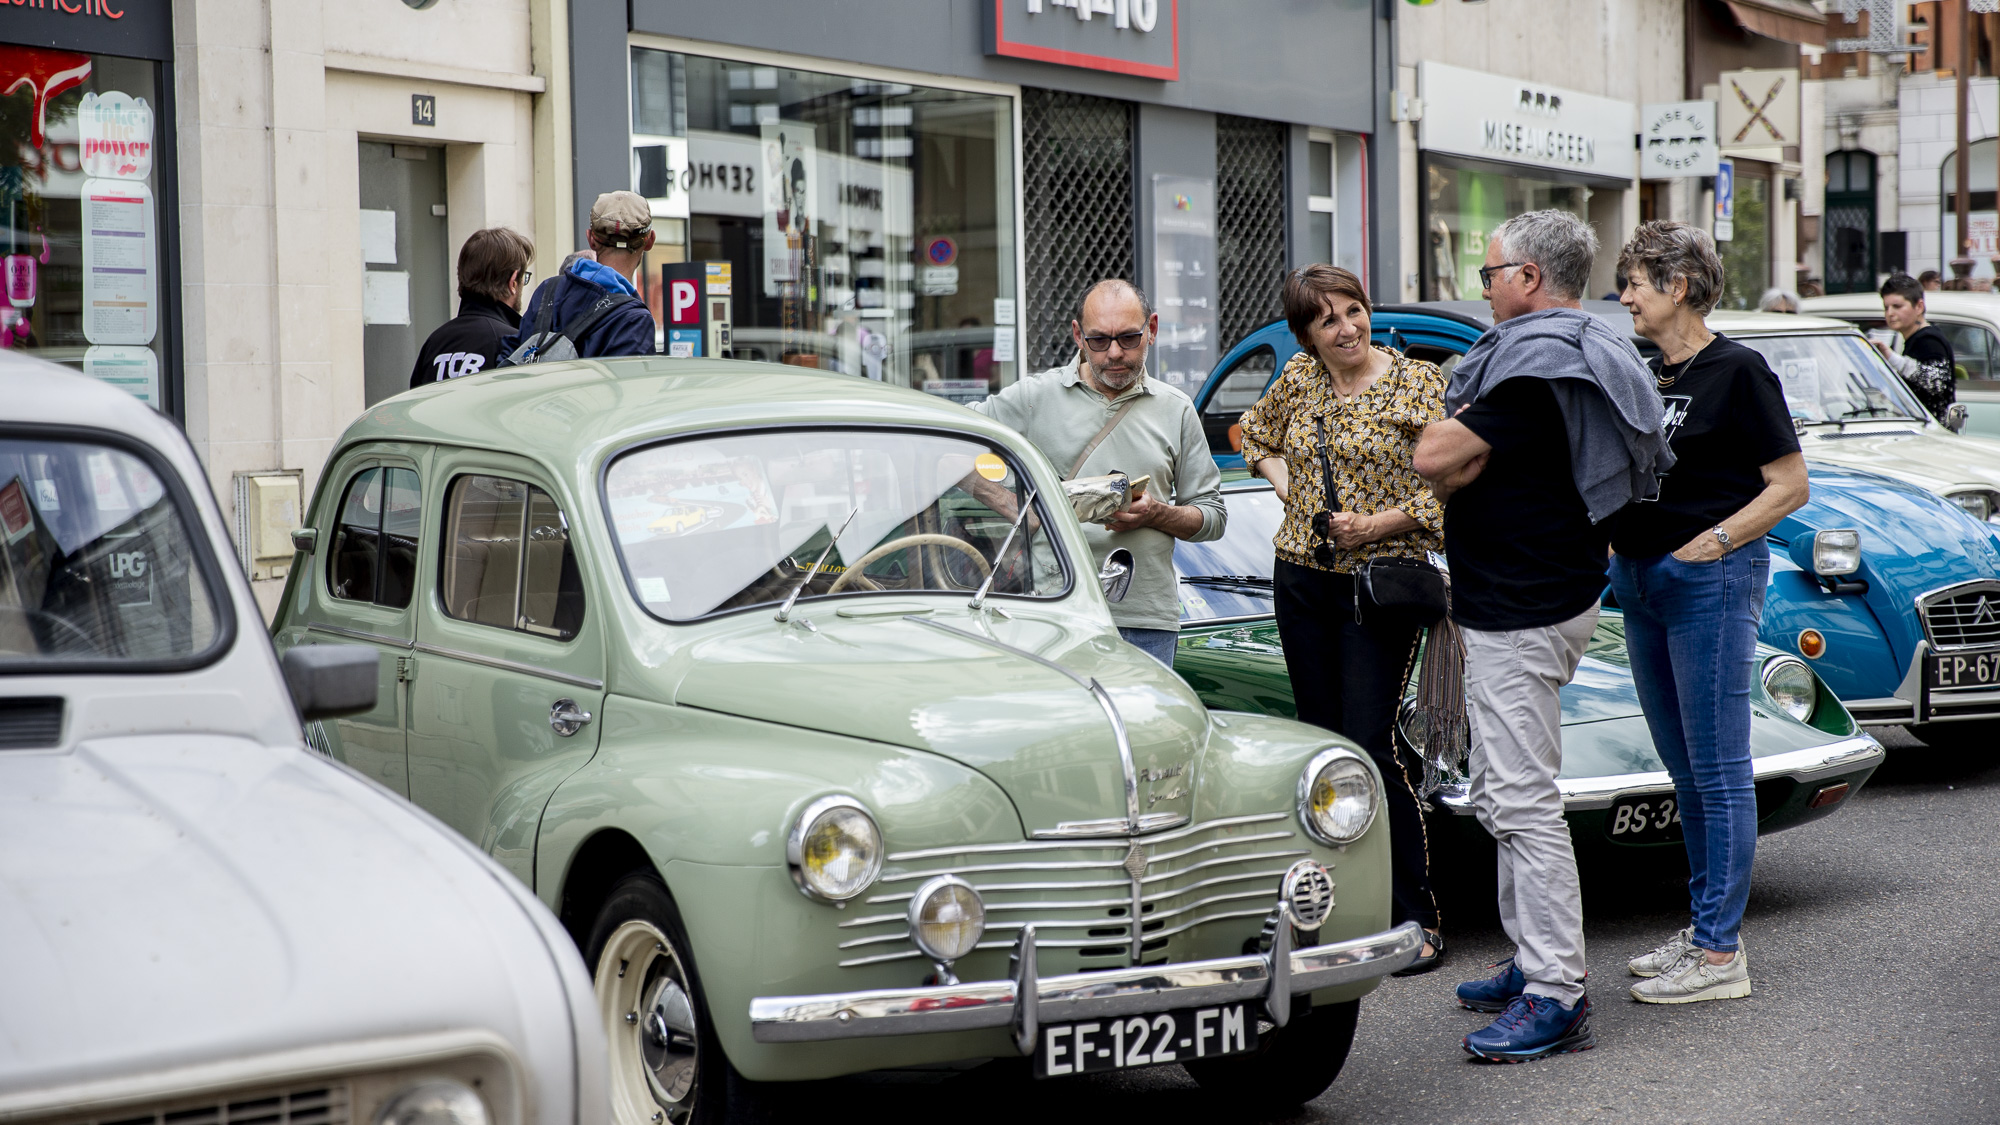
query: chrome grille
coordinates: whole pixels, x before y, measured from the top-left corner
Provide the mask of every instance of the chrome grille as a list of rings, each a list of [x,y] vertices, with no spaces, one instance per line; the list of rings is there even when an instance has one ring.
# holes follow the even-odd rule
[[[133,1107],[92,1115],[56,1119],[47,1125],[348,1125],[350,1094],[345,1082],[321,1083],[285,1090],[264,1090],[243,1094],[235,1093],[208,1099],[194,1099],[148,1107]]]
[[[1951,588],[1926,597],[1920,605],[1925,633],[1933,648],[1941,650],[2000,645],[2000,582],[1982,581]]]
[[[1075,949],[1085,968],[1132,965],[1132,840],[1123,837],[1100,840],[979,845],[892,853],[873,892],[860,903],[863,916],[840,923],[843,968],[923,957],[909,940],[906,914],[910,900],[924,880],[953,873],[976,887],[986,905],[988,922],[979,949],[1010,949],[1024,924],[1036,926],[1038,948]],[[1271,813],[1214,820],[1136,840],[1146,857],[1140,885],[1140,964],[1166,960],[1169,939],[1225,919],[1262,918],[1273,909],[1286,868],[1308,854],[1289,813]]]

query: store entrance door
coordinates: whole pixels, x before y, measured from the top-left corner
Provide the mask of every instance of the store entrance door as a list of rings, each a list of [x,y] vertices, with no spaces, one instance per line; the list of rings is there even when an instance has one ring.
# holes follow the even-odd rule
[[[362,302],[364,333],[364,388],[368,406],[408,388],[421,343],[451,315],[444,154],[443,148],[362,141],[359,145],[360,229],[364,266]]]

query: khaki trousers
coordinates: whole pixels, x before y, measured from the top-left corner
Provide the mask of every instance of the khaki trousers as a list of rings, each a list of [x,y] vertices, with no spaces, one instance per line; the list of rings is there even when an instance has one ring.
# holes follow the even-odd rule
[[[1526,990],[1572,1005],[1584,995],[1585,953],[1578,872],[1556,779],[1561,766],[1559,689],[1573,677],[1599,615],[1594,605],[1579,616],[1554,626],[1501,632],[1462,629],[1466,653],[1466,697],[1471,728],[1470,799],[1478,819],[1497,843],[1499,911],[1503,927],[1517,949],[1515,959],[1526,980]]]

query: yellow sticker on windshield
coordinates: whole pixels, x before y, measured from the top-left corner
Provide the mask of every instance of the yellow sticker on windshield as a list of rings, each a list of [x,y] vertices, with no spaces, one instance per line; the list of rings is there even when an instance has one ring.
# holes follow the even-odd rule
[[[1007,465],[1001,457],[989,452],[978,455],[974,462],[974,469],[982,478],[995,482],[1003,481],[1008,474]]]

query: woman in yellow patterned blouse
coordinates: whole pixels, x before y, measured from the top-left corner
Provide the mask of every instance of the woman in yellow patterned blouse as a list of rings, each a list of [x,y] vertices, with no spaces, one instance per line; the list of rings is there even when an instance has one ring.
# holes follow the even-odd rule
[[[1443,418],[1445,378],[1437,366],[1370,344],[1370,303],[1358,279],[1349,271],[1322,264],[1291,272],[1284,283],[1283,302],[1289,326],[1303,349],[1241,420],[1245,463],[1272,483],[1286,511],[1275,541],[1275,611],[1299,718],[1347,736],[1375,758],[1385,781],[1394,866],[1394,922],[1416,920],[1426,929],[1426,947],[1404,974],[1435,969],[1443,954],[1439,912],[1430,883],[1426,833],[1412,768],[1422,768],[1398,753],[1391,730],[1418,627],[1379,612],[1357,616],[1352,573],[1369,559],[1385,555],[1421,558],[1441,548],[1442,508],[1412,466],[1412,451],[1424,427]],[[1326,500],[1320,457],[1323,446],[1336,498]]]

